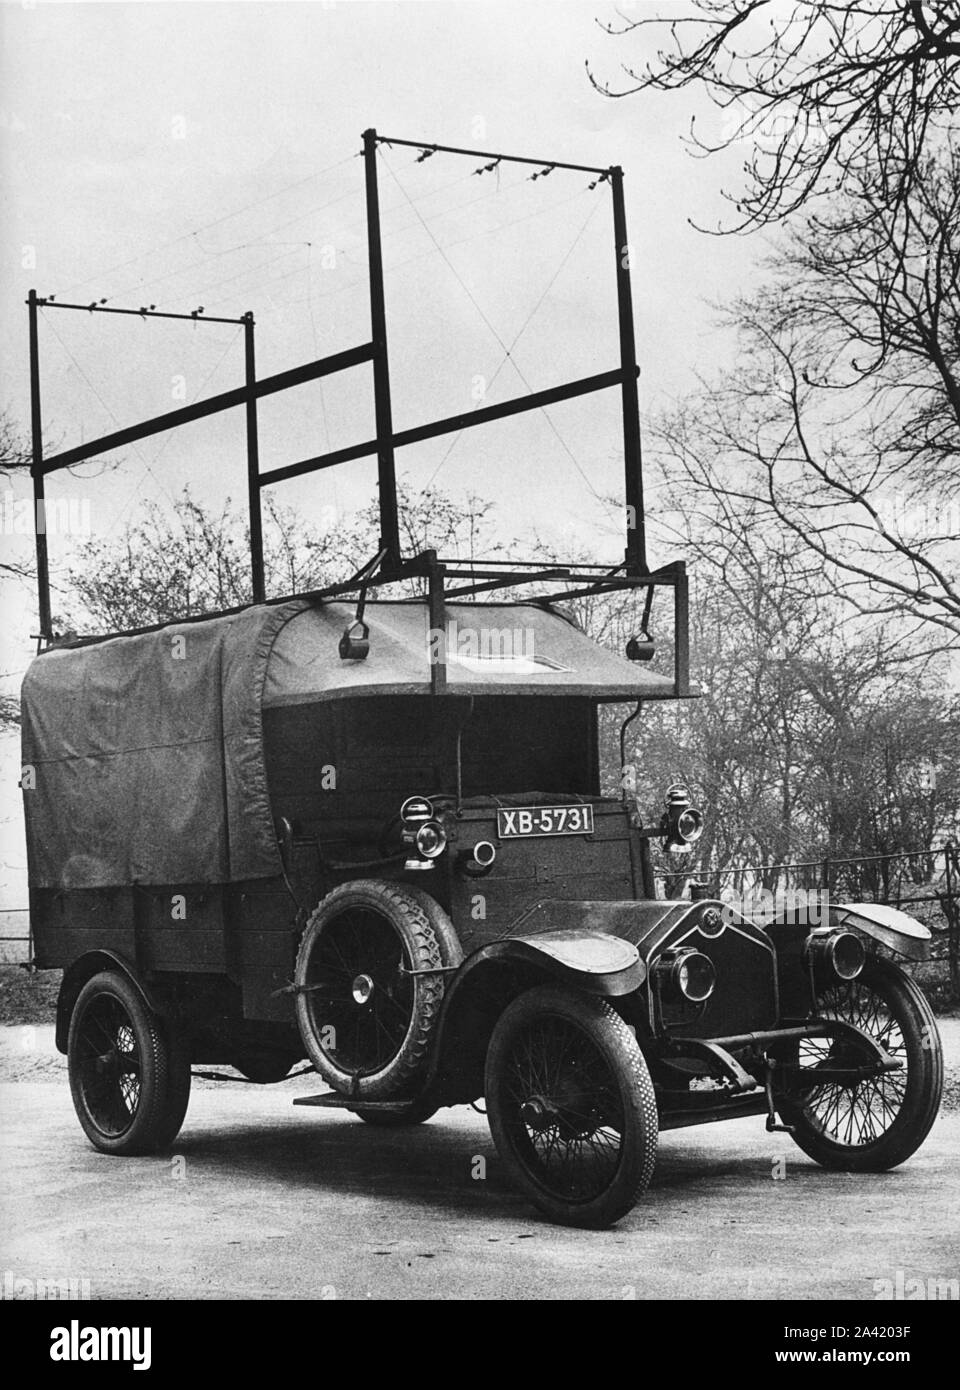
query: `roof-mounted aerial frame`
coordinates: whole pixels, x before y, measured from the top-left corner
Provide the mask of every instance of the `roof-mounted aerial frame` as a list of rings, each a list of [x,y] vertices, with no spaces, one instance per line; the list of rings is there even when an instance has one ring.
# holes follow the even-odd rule
[[[44,509],[45,478],[54,472],[156,434],[240,406],[245,406],[252,593],[254,603],[282,602],[265,594],[260,494],[264,487],[364,457],[377,457],[380,535],[377,561],[349,581],[316,592],[312,597],[330,598],[418,577],[425,578],[432,620],[442,621],[444,599],[552,580],[574,586],[548,596],[551,602],[631,588],[673,587],[675,594],[675,694],[689,694],[686,573],[681,561],[651,572],[647,566],[635,335],[622,168],[603,168],[382,136],[370,128],[363,135],[363,148],[370,296],[370,341],[260,380],[256,379],[253,316],[249,311],[237,319],[207,317],[201,308],[190,314],[162,313],[152,306],[135,309],[114,308],[99,300],[89,304],[64,303],[29,292],[32,453],[32,472],[37,516],[37,571],[41,643],[53,641]],[[377,154],[380,144],[418,149],[423,159],[443,153],[479,159],[533,166],[544,172],[565,170],[592,175],[596,183],[607,182],[611,189],[619,335],[619,364],[608,371],[399,431],[393,429],[379,199]],[[621,566],[545,565],[540,561],[472,564],[466,570],[462,560],[443,561],[431,549],[407,558],[401,551],[395,451],[412,444],[617,386],[620,390],[623,427],[626,546]],[[245,340],[245,384],[44,458],[42,439],[37,311],[42,307],[243,325]],[[264,396],[369,362],[373,365],[375,438],[262,472],[259,465],[257,401]],[[434,690],[445,688],[443,667],[431,671]],[[446,590],[447,580],[458,581],[458,587]]]

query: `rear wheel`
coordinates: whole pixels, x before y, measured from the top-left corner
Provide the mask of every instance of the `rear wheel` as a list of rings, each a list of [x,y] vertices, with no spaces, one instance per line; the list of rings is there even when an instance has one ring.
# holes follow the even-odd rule
[[[310,918],[299,950],[296,969],[298,1023],[305,1048],[318,1073],[338,1092],[366,1100],[394,1098],[410,1091],[426,1059],[444,989],[441,950],[427,914],[414,895],[398,885],[372,880],[342,885],[327,896]]]
[[[817,1067],[862,1066],[869,1060],[862,1049],[844,1040],[810,1039],[800,1042],[798,1063],[812,1071],[801,1092],[795,1089],[777,1101],[781,1117],[794,1127],[794,1141],[824,1167],[849,1171],[885,1171],[903,1162],[917,1150],[929,1131],[940,1107],[943,1073],[942,1049],[935,1018],[921,990],[897,965],[881,957],[870,957],[858,979],[829,987],[817,998],[817,1015],[847,1022],[869,1034],[894,1058],[902,1062],[902,1068],[849,1083],[829,1081],[817,1086],[815,1079]]]
[[[79,993],[71,1018],[68,1040],[68,1064],[72,1097],[80,1123],[94,1147],[105,1153],[124,1155],[150,1154],[170,1146],[181,1128],[189,1100],[190,1068],[186,1051],[172,1039],[164,1022],[149,1009],[136,987],[121,973],[103,972],[91,978]]]
[[[642,1054],[632,1033],[609,1005],[595,998],[545,985],[522,994],[505,1010],[493,1033],[487,1055],[485,1088],[490,1126],[499,1154],[513,1181],[543,1213],[557,1222],[585,1228],[612,1225],[632,1208],[653,1177],[658,1137],[658,1116],[653,1086]]]

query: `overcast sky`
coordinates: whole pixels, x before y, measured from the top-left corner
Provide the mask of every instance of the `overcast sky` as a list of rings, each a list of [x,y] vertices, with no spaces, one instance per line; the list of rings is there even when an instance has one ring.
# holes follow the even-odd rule
[[[648,411],[682,390],[725,349],[707,303],[745,283],[759,246],[697,234],[687,219],[712,224],[722,215],[720,165],[690,159],[680,142],[695,109],[690,94],[605,99],[591,88],[583,64],[616,83],[620,61],[639,62],[651,39],[606,36],[596,20],[616,21],[614,6],[600,3],[364,2],[3,4],[2,161],[4,183],[2,402],[25,428],[29,420],[25,292],[126,306],[256,316],[258,367],[262,375],[366,340],[369,330],[359,135],[369,125],[390,136],[625,169],[643,407]],[[398,428],[472,407],[480,377],[491,402],[617,365],[612,228],[608,188],[560,170],[537,181],[520,165],[478,175],[479,161],[439,155],[417,164],[415,151],[394,147],[380,161],[394,418]],[[503,539],[535,535],[619,559],[623,541],[595,499],[622,486],[616,392],[518,419],[403,451],[400,462],[411,482],[494,498]],[[238,329],[46,310],[40,332],[45,434],[62,446],[241,382],[242,342]],[[168,504],[186,482],[207,502],[244,494],[242,411],[125,449],[118,470],[96,480],[56,477],[49,492],[88,499],[93,530],[117,535],[148,497]],[[262,463],[266,468],[371,436],[373,416],[369,371],[364,368],[261,405]],[[315,519],[351,510],[370,497],[375,465],[363,462],[276,489],[279,497]],[[22,671],[36,620],[32,601],[7,590],[0,672]],[[654,3],[620,6],[626,13],[676,13],[683,7]],[[53,557],[60,566],[69,554],[57,540]]]

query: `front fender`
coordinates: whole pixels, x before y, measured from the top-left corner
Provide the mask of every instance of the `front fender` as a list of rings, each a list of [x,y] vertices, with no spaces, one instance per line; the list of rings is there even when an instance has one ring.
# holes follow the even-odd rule
[[[628,941],[604,933],[572,929],[561,929],[542,933],[514,935],[488,944],[471,956],[457,978],[458,985],[473,971],[491,962],[514,963],[535,968],[547,977],[601,996],[615,997],[631,993],[642,984],[646,976],[646,968],[636,947]]]
[[[908,959],[923,960],[928,958],[933,933],[915,918],[897,909],[884,904],[861,903],[857,904],[833,904],[830,908],[830,925],[854,930],[874,939]]]
[[[645,980],[646,968],[635,945],[618,937],[582,928],[563,928],[555,930],[514,935],[491,942],[474,952],[454,974],[443,1001],[436,1044],[424,1092],[442,1104],[468,1102],[483,1094],[485,1058],[490,1038],[503,1009],[521,992],[549,980],[565,984],[582,992],[613,998],[634,992]]]

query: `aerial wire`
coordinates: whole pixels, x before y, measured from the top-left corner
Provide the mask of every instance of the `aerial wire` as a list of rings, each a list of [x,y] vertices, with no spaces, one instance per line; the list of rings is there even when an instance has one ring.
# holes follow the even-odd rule
[[[527,391],[532,394],[532,387],[512,355],[510,349],[483,310],[427,224],[421,219],[424,229],[433,242],[439,254],[473,304],[481,318],[500,345]],[[581,466],[544,407],[540,406],[540,410],[558,441],[574,465],[592,496],[599,501],[598,495]],[[380,156],[386,168],[405,196],[407,192],[380,149]]]

